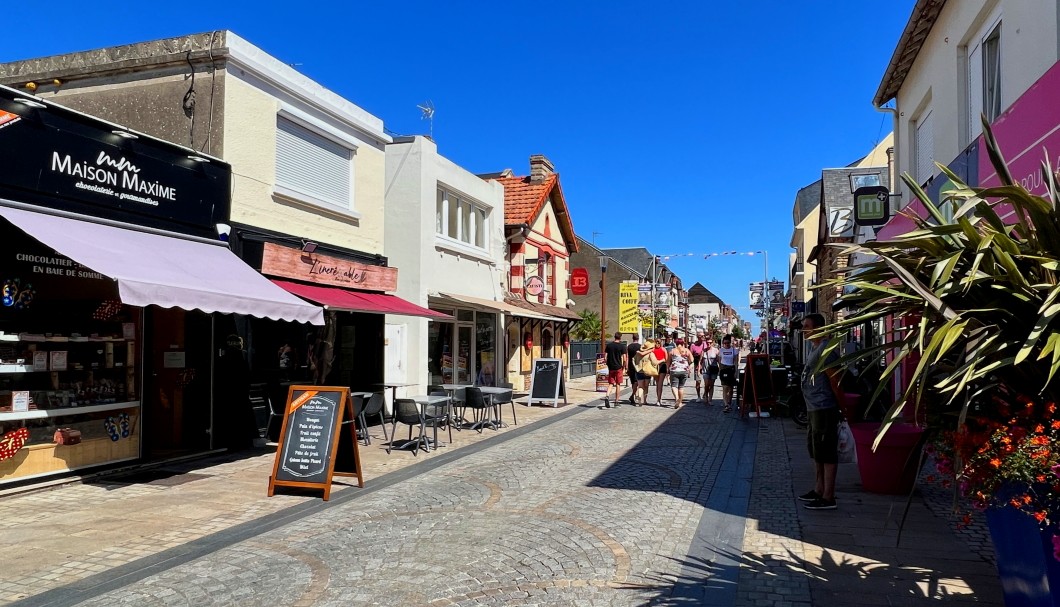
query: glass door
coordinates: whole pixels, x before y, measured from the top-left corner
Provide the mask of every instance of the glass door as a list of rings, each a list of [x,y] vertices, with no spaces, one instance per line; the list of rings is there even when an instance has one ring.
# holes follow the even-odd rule
[[[460,324],[457,328],[457,371],[458,383],[465,384],[470,384],[473,377],[471,365],[473,358],[473,326]]]

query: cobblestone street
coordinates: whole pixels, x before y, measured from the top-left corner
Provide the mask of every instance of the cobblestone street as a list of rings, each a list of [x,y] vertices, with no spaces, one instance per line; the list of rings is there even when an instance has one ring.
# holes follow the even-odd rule
[[[626,406],[600,411],[596,401],[561,409],[549,417],[371,480],[365,489],[339,490],[330,501],[286,501],[280,510],[253,506],[252,521],[186,540],[166,534],[162,552],[114,556],[113,566],[105,566],[13,605],[424,605],[720,605],[796,607],[817,604],[932,604],[940,600],[997,605],[995,573],[920,502],[900,546],[888,548],[896,533],[883,510],[905,500],[865,494],[857,484],[856,467],[840,473],[841,510],[815,514],[799,508],[792,495],[807,482],[799,432],[785,419],[739,422],[718,407],[693,402],[680,409]],[[49,492],[57,498],[74,487]]]

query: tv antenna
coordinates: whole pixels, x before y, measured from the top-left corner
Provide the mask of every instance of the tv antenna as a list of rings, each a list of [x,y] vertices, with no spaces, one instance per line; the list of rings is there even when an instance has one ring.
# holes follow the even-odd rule
[[[435,113],[435,108],[432,101],[429,99],[422,104],[417,106],[422,112],[421,120],[425,119],[429,121],[429,136],[433,141],[433,117]]]

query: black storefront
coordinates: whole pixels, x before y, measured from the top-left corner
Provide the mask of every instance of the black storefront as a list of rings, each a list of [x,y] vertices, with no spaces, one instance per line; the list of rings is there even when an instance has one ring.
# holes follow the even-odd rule
[[[219,238],[230,215],[231,168],[224,162],[0,86],[0,279],[3,289],[0,314],[0,485],[130,460],[157,459],[220,447],[245,430],[234,420],[245,412],[218,400],[215,368],[222,365],[217,355],[227,340],[227,321],[237,314],[322,323],[323,312],[274,286],[238,259]]]

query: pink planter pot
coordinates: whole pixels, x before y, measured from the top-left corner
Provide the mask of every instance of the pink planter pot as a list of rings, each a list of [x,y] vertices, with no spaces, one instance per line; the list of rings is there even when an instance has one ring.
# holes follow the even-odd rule
[[[911,424],[896,423],[888,430],[876,451],[871,450],[880,426],[877,422],[851,424],[851,429],[854,436],[857,454],[859,471],[864,489],[873,493],[892,494],[909,494],[919,472],[922,428]]]

